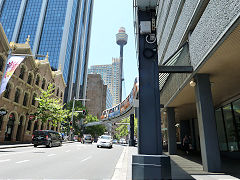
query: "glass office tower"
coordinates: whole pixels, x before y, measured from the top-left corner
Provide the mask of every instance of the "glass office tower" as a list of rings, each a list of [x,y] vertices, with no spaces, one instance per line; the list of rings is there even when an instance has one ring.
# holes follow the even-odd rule
[[[63,73],[63,77],[67,85],[65,100],[68,101],[74,97],[79,98],[85,97],[87,76],[88,53],[90,38],[91,24],[93,4],[93,0],[0,0],[0,21],[2,24],[8,39],[10,41],[21,43],[25,42],[28,35],[30,35],[30,44],[33,54],[37,54],[46,55],[48,51],[50,65],[54,71],[61,68]]]

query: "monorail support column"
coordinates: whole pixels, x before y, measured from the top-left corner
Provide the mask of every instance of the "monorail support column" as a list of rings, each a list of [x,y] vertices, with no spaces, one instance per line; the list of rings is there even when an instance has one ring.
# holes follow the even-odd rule
[[[171,179],[171,170],[170,159],[167,155],[162,155],[162,145],[161,128],[160,105],[159,78],[158,62],[157,53],[157,44],[153,41],[155,33],[156,35],[155,29],[150,33],[145,33],[141,31],[144,29],[140,29],[139,39],[139,112],[138,135],[138,155],[133,155],[132,160],[132,180],[155,179]],[[146,25],[147,27],[150,23],[150,29],[152,29],[151,26],[152,20],[156,18],[155,15],[155,10],[151,11],[144,11],[138,10],[138,17],[139,21],[138,24],[142,27]],[[145,28],[149,29],[149,27]]]
[[[134,114],[130,114],[130,137],[129,146],[135,146],[134,133]]]
[[[220,152],[219,150],[217,133],[215,116],[213,103],[212,98],[211,87],[208,74],[197,74],[195,77],[196,84],[195,88],[195,92],[197,111],[199,129],[200,139],[201,148],[201,152],[203,167],[204,170],[210,172],[219,172],[221,168]]]
[[[167,113],[168,129],[168,151],[170,155],[172,155],[176,154],[177,148],[176,139],[176,135],[175,118],[175,112],[173,107],[168,107],[167,109]]]

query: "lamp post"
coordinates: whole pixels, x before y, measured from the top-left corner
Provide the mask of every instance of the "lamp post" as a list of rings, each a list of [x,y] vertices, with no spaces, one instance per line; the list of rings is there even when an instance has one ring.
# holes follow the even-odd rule
[[[72,113],[71,122],[73,122],[73,118],[75,103],[75,101],[90,101],[90,99],[75,99],[75,97],[73,98],[73,102]],[[71,130],[71,128],[69,132],[70,140],[72,140]],[[80,112],[85,113],[85,111],[77,111],[75,112]],[[70,122],[69,121],[69,123],[70,123]]]

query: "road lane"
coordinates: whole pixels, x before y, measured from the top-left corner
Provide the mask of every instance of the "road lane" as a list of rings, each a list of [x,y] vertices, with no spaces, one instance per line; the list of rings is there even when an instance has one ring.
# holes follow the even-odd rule
[[[114,169],[123,149],[123,147],[116,145],[113,149],[100,148],[100,149],[96,147],[96,144],[90,144],[72,143],[70,144],[64,144],[63,146],[50,148],[40,147],[35,148],[33,147],[29,147],[9,149],[3,152],[0,151],[0,179],[4,178],[9,179],[14,178],[25,179],[74,179],[110,179],[114,173]]]

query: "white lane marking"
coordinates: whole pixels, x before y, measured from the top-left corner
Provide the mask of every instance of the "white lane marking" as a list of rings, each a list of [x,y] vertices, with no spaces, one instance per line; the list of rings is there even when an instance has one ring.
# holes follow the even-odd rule
[[[22,163],[30,161],[31,160],[25,160],[16,162],[17,163]]]
[[[66,150],[68,151],[64,151],[66,152],[70,152],[72,150]]]
[[[92,156],[90,156],[82,160],[80,161],[82,162],[87,161],[87,160],[92,158]]]
[[[50,154],[47,156],[55,156],[57,154]]]
[[[6,159],[4,160],[0,160],[0,162],[6,162],[12,160],[10,159]]]

